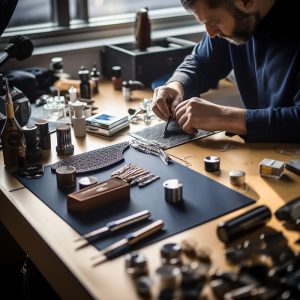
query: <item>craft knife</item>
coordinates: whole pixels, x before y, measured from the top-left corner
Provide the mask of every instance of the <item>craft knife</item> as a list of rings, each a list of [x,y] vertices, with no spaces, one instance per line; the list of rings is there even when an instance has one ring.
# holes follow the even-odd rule
[[[94,263],[93,266],[99,265],[100,264],[111,258],[110,254],[115,251],[125,246],[133,245],[145,238],[161,230],[164,226],[164,222],[160,219],[134,232],[127,235],[122,239],[102,250],[98,255],[91,258],[92,260],[96,259],[100,259]]]
[[[130,225],[149,218],[151,214],[148,210],[145,210],[140,212],[126,217],[118,220],[107,223],[104,227],[99,228],[93,231],[83,235],[79,238],[75,240],[75,242],[84,240],[88,241],[82,245],[80,245],[80,249],[81,248],[86,245],[89,244],[89,240],[99,238],[110,232],[113,232]]]

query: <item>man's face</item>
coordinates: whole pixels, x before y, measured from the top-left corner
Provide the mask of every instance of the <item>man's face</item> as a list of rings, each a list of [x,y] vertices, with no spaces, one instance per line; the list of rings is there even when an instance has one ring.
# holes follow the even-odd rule
[[[244,43],[252,36],[255,29],[260,20],[259,13],[247,13],[232,4],[230,7],[226,8],[223,7],[214,9],[209,8],[203,1],[201,1],[196,4],[194,9],[192,12],[196,19],[204,24],[207,32],[210,37],[215,37],[217,36],[225,39],[232,43],[239,45]]]

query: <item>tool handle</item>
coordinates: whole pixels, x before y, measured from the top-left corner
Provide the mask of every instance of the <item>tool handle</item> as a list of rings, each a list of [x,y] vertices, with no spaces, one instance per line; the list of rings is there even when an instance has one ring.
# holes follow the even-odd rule
[[[122,228],[134,223],[141,221],[149,218],[151,214],[148,210],[145,210],[140,212],[112,222],[107,223],[107,225],[106,225],[109,229],[111,231],[115,231]]]
[[[161,219],[154,222],[149,225],[144,227],[141,229],[134,232],[130,234],[126,235],[127,241],[128,239],[128,244],[130,245],[134,244],[144,238],[147,237],[160,230],[164,227],[164,223]]]

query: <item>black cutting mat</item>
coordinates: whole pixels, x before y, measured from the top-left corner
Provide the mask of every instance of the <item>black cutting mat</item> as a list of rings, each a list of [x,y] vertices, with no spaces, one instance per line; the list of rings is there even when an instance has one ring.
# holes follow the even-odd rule
[[[165,223],[165,230],[151,237],[135,246],[135,249],[145,246],[162,239],[211,220],[245,206],[255,202],[253,200],[222,185],[184,166],[174,162],[166,166],[158,157],[141,153],[131,148],[124,152],[125,161],[109,169],[93,174],[89,174],[97,177],[100,182],[109,178],[111,173],[126,164],[131,163],[148,170],[155,174],[160,176],[161,178],[147,186],[142,188],[136,186],[131,188],[131,200],[111,207],[99,209],[84,215],[78,215],[67,212],[67,194],[58,189],[56,183],[56,175],[51,172],[50,166],[46,166],[44,176],[39,179],[28,179],[17,177],[22,183],[55,212],[82,235],[105,225],[106,223],[138,212],[147,209],[151,212],[152,216],[151,220],[142,223],[137,226],[133,225],[129,228],[118,231],[113,235],[95,243],[96,248],[101,249],[122,238],[125,234],[136,230],[155,220],[162,219]],[[164,192],[162,184],[166,180],[174,178],[180,180],[183,184],[183,194],[184,202],[180,205],[168,204],[164,199]],[[124,250],[132,250],[133,248]]]
[[[165,129],[166,123],[161,123],[151,126],[149,126],[143,129],[129,134],[131,136],[135,138],[157,143],[164,149],[168,149],[188,142],[196,139],[205,137],[216,133],[216,132],[201,130],[199,129],[196,134],[188,134],[182,130],[178,123],[173,119],[169,124],[167,129],[167,133],[164,138],[163,135]]]

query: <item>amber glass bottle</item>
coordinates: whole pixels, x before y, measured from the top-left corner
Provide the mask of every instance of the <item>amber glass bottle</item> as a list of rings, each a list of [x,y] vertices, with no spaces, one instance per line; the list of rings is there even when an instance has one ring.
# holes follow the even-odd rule
[[[23,132],[20,126],[15,117],[13,105],[12,98],[9,91],[8,81],[6,79],[6,120],[3,128],[1,133],[1,137],[3,152],[4,163],[6,167],[13,168],[24,168],[26,165],[26,146],[25,137]]]
[[[135,26],[135,30],[136,48],[140,50],[140,51],[144,51],[149,47],[151,46],[151,24],[148,15],[148,8],[144,7],[146,8],[139,9],[136,14]]]

